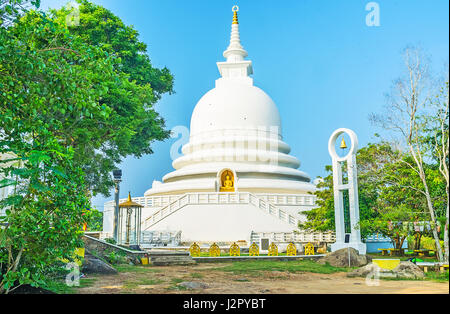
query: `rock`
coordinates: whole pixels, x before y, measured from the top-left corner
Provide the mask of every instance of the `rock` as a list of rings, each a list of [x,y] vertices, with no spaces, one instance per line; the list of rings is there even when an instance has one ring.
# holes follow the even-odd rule
[[[425,277],[425,275],[423,271],[415,264],[409,261],[403,261],[392,271],[397,273],[399,277],[414,278],[421,278]]]
[[[200,282],[182,282],[178,284],[178,285],[190,290],[201,289],[205,289],[209,287],[207,284]]]
[[[192,259],[189,252],[181,251],[161,251],[150,251],[148,254],[150,261],[151,265],[156,266],[181,265],[191,265],[196,263],[196,261]]]
[[[107,263],[94,256],[90,254],[86,254],[84,260],[82,268],[82,272],[89,274],[99,273],[100,274],[118,274],[117,270]]]
[[[142,250],[139,245],[130,245],[129,248],[131,250],[138,251],[142,251]]]
[[[317,262],[321,264],[329,263],[331,266],[338,267],[349,267],[349,251],[350,253],[350,267],[360,267],[366,265],[372,261],[371,257],[364,255],[360,255],[356,249],[352,248],[346,249],[348,248],[343,248],[327,255],[319,259]]]
[[[373,276],[378,272],[379,278],[414,278],[423,278],[425,275],[421,269],[416,265],[408,261],[402,261],[397,267],[392,270],[382,269],[377,264],[371,263],[365,266],[348,273],[346,277],[365,277],[369,274]]]
[[[10,289],[15,289],[8,293],[13,294],[56,294],[56,293],[46,289],[33,287],[31,285],[25,284],[26,285],[22,285],[17,288],[12,288]]]

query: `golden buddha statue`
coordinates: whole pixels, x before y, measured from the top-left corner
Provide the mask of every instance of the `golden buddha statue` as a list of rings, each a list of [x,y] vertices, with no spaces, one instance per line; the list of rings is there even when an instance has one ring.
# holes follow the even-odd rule
[[[226,179],[224,182],[224,187],[227,188],[232,188],[233,186],[233,182],[234,181],[230,180],[230,175],[229,177],[227,174]]]
[[[234,192],[234,183],[232,177],[232,173],[231,176],[229,172],[227,172],[223,175],[225,175],[225,179],[222,182],[220,189],[221,192]]]

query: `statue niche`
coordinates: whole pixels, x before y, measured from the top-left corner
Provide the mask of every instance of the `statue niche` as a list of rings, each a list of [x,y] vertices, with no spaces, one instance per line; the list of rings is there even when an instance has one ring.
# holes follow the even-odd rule
[[[234,182],[234,177],[233,172],[229,170],[225,170],[221,175],[221,179],[220,192],[233,192],[235,191]]]

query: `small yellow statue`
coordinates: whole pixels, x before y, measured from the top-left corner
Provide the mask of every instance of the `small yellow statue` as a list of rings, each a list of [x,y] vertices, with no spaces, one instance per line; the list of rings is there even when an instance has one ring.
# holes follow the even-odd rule
[[[276,244],[272,242],[270,246],[269,245],[268,256],[278,256],[278,248]]]
[[[226,178],[226,180],[224,182],[224,187],[227,188],[232,188],[233,186],[233,181],[229,178],[231,177],[227,175]]]
[[[222,175],[222,183],[220,189],[221,192],[234,192],[234,186],[233,175],[231,171],[225,171]]]
[[[314,253],[314,245],[311,243],[307,243],[304,249],[305,253],[305,255],[314,255],[315,251]]]
[[[229,252],[230,256],[240,256],[240,247],[235,243],[233,243],[230,247],[230,248]]]
[[[296,256],[297,254],[297,250],[295,244],[291,242],[287,247],[287,256]]]
[[[209,252],[209,256],[212,257],[216,257],[220,256],[220,250],[219,246],[215,243],[213,243],[210,247]]]
[[[251,246],[249,248],[249,256],[259,256],[259,248],[258,246],[254,241]]]
[[[194,242],[191,246],[189,250],[192,257],[199,257],[200,255],[200,248],[198,244]]]

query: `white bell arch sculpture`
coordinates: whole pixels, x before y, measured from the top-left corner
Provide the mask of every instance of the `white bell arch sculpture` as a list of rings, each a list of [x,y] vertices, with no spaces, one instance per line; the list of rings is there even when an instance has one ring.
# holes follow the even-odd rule
[[[358,147],[358,139],[356,135],[351,129],[341,128],[333,132],[329,140],[328,147],[329,152],[332,158],[333,174],[333,184],[334,196],[335,216],[336,238],[336,242],[331,245],[332,252],[343,248],[352,247],[360,252],[358,254],[366,254],[366,244],[361,242],[361,235],[359,225],[359,211],[358,190],[357,173],[356,154]],[[342,194],[348,189],[349,201],[350,224],[351,230],[349,243],[345,243],[344,199]],[[344,133],[350,137],[351,143],[349,151],[346,156],[340,157],[336,152],[336,140]],[[348,183],[344,184],[343,182],[342,163],[347,161]]]

